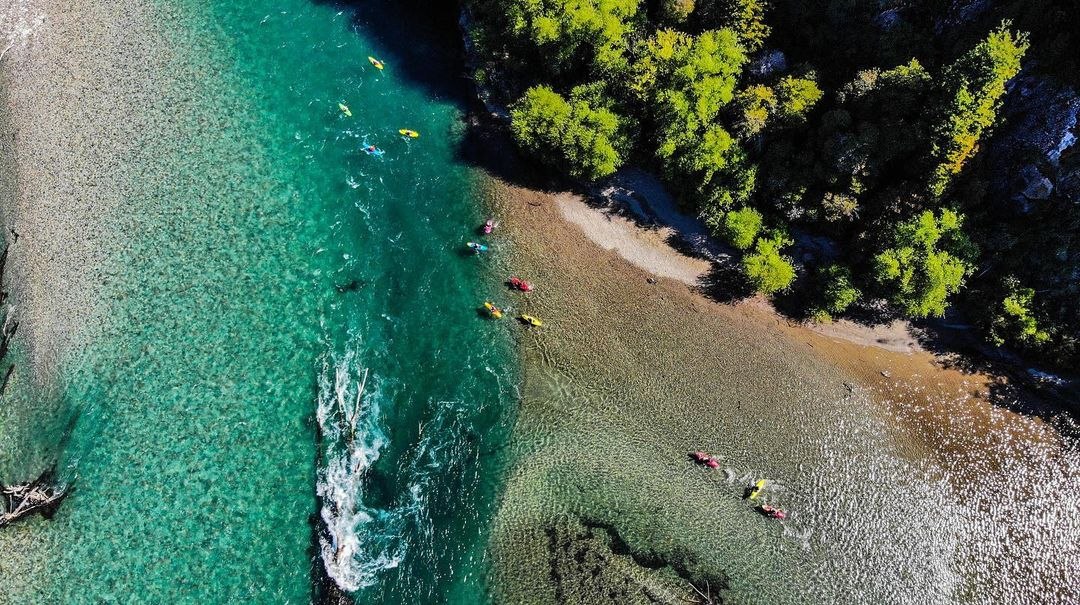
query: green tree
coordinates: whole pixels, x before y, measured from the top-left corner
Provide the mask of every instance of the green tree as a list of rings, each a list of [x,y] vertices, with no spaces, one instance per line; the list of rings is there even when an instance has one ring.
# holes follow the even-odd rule
[[[660,0],[660,15],[662,20],[673,23],[678,24],[684,23],[690,15],[695,10],[695,0]]]
[[[734,129],[741,139],[748,139],[760,133],[765,127],[776,110],[777,104],[776,94],[772,88],[761,84],[756,84],[748,86],[736,94],[735,101],[738,111],[738,115]]]
[[[751,52],[760,50],[771,31],[764,18],[768,3],[762,0],[699,0],[697,12],[701,14],[701,19],[708,27],[729,28],[737,34],[744,48]]]
[[[753,208],[745,207],[738,210],[727,212],[724,216],[721,233],[724,238],[734,247],[740,250],[748,250],[754,243],[762,229],[763,221],[762,214]]]
[[[777,102],[777,113],[779,118],[789,123],[798,123],[804,121],[806,113],[823,97],[823,93],[814,79],[814,75],[810,73],[810,77],[795,78],[787,75],[779,81],[775,87]]]
[[[511,110],[511,129],[518,144],[529,153],[577,178],[595,180],[612,174],[623,162],[628,144],[621,118],[608,108],[596,106],[588,99],[591,87],[579,87],[572,91],[569,101],[549,88],[541,86],[530,88]]]
[[[994,123],[1006,83],[1020,71],[1021,60],[1029,46],[1027,34],[1015,34],[1008,29],[1009,24],[1005,23],[946,70],[943,82],[941,108],[934,124],[932,135],[931,161],[934,165],[928,190],[935,196],[941,196],[954,177],[977,150],[982,133]]]
[[[747,58],[735,34],[729,30],[707,31],[696,37],[671,30],[661,30],[647,43],[634,67],[630,87],[647,108],[657,132],[655,151],[671,181],[679,184],[681,193],[692,198],[703,212],[714,214],[724,210],[734,201],[745,201],[753,187],[753,173],[744,153],[717,119],[722,108],[732,100],[737,77]]]
[[[790,287],[795,277],[795,269],[791,259],[781,254],[781,249],[785,246],[790,244],[790,240],[778,235],[767,238],[759,238],[754,247],[754,251],[744,256],[742,262],[743,272],[757,291],[769,295],[783,291]]]
[[[530,47],[536,54],[543,55],[546,64],[555,67],[557,71],[570,67],[583,56],[590,60],[599,74],[613,74],[625,67],[625,54],[627,41],[641,0],[506,0],[505,8],[510,33],[522,46]]]
[[[910,317],[942,316],[947,306],[948,297],[959,291],[972,268],[970,262],[975,257],[975,247],[961,230],[963,216],[944,208],[937,217],[930,211],[925,211],[915,218],[897,226],[893,235],[894,246],[883,251],[874,257],[874,271],[876,279],[891,290],[892,300]]]
[[[998,346],[1010,341],[1025,346],[1041,345],[1050,339],[1049,333],[1040,328],[1033,309],[1035,294],[1034,289],[1022,287],[1016,277],[1010,277],[1005,280],[1006,293],[993,315],[990,333],[992,339]]]

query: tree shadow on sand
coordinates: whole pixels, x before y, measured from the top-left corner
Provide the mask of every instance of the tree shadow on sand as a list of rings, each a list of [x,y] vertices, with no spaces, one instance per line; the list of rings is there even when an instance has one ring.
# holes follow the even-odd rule
[[[712,269],[700,278],[696,287],[696,291],[703,296],[715,302],[723,304],[734,304],[752,297],[756,294],[754,288],[736,264],[727,262],[723,263],[713,263]]]

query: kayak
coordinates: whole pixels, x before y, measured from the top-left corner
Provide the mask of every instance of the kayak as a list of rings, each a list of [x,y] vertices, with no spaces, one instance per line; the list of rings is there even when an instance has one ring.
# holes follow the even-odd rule
[[[538,327],[543,325],[540,319],[530,315],[523,314],[519,318],[524,322],[532,326]]]
[[[407,129],[399,129],[399,134],[411,138],[417,138],[420,136],[418,132],[413,130]]]
[[[352,115],[351,111],[348,106],[342,103],[339,103],[338,106],[342,113],[347,117],[351,117]]]
[[[695,451],[690,454],[691,458],[698,463],[709,467],[710,468],[715,469],[719,468],[720,464],[716,458],[703,451]]]
[[[519,290],[523,292],[531,292],[534,288],[531,284],[515,276],[511,276],[508,281],[511,288]]]
[[[498,319],[502,318],[504,312],[488,300],[484,303],[485,308],[493,318]]]
[[[766,479],[759,479],[755,484],[750,490],[749,493],[748,498],[752,500],[757,499],[761,494],[766,484]]]
[[[486,251],[489,249],[486,245],[470,241],[466,244],[469,248],[473,250],[478,254]]]
[[[369,61],[376,69],[380,70],[384,70],[384,64],[380,61],[372,56],[368,56]]]
[[[786,515],[785,511],[767,504],[761,504],[758,508],[759,512],[770,518],[781,519],[785,519]]]

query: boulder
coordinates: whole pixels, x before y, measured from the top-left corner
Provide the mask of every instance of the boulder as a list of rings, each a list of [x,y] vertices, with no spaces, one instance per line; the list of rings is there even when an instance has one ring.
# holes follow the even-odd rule
[[[874,17],[873,22],[878,28],[884,31],[889,31],[893,29],[902,22],[902,18],[899,8],[891,8],[880,13]]]
[[[1034,164],[1029,164],[1022,169],[1020,173],[1020,179],[1023,181],[1021,195],[1028,200],[1043,200],[1048,199],[1053,191],[1054,186],[1050,179],[1044,176]]]
[[[765,77],[786,71],[788,67],[786,56],[782,51],[774,49],[764,49],[752,60],[749,69],[750,73],[758,77]]]

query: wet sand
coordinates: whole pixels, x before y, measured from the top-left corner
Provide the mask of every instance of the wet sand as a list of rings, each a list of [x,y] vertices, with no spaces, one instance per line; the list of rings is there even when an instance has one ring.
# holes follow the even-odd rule
[[[947,369],[895,325],[876,333],[845,326],[823,330],[788,324],[759,299],[724,305],[702,296],[694,283],[709,263],[671,248],[671,232],[609,205],[563,193],[543,193],[495,181],[492,195],[514,252],[504,268],[534,281],[538,288],[515,307],[543,318],[545,327],[522,334],[525,389],[513,441],[514,468],[509,475],[492,542],[494,595],[502,602],[673,602],[692,597],[687,580],[731,581],[733,602],[838,602],[849,598],[844,580],[861,585],[860,602],[916,602],[947,587],[960,593],[958,571],[941,565],[979,548],[957,543],[958,509],[924,510],[933,492],[977,474],[980,484],[1008,499],[1017,465],[1036,473],[1023,458],[1038,449],[1040,459],[1061,460],[1060,481],[1076,484],[1075,460],[1062,460],[1063,438],[1042,419],[1015,413],[993,403],[1020,396],[988,376]],[[778,526],[752,513],[740,497],[745,483],[758,476],[778,477],[777,503],[803,510],[804,518]],[[720,454],[725,472],[706,474],[687,462],[686,453],[697,448]],[[847,476],[863,476],[869,487],[836,509],[820,500],[844,491]],[[1054,573],[1004,546],[1020,569],[1052,584]],[[980,571],[970,574],[1007,597],[1013,593],[1010,583]],[[994,494],[965,487],[952,496],[981,502]],[[868,563],[895,568],[875,576]],[[868,510],[852,519],[855,501]]]

